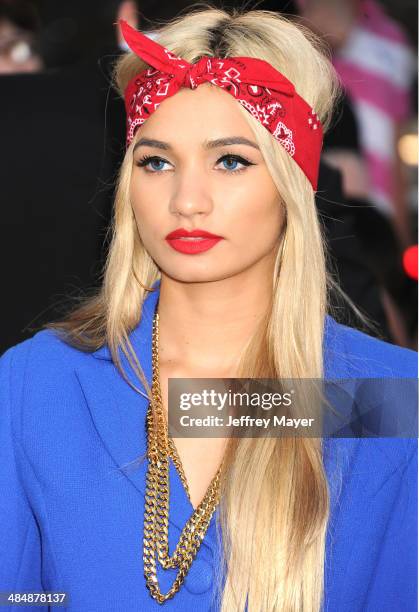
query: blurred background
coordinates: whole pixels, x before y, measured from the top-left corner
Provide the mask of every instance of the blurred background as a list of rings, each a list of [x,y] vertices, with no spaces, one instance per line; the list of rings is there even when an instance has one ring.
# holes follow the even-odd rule
[[[184,1],[146,0],[34,1],[0,0],[0,181],[2,231],[1,252],[3,285],[2,324],[0,331],[0,352],[32,335],[47,322],[58,319],[82,297],[91,294],[98,285],[108,245],[107,236],[117,173],[124,154],[125,120],[123,103],[111,86],[111,73],[113,61],[126,50],[115,23],[120,17],[152,37],[158,27],[196,3]],[[365,327],[354,315],[338,291],[330,294],[332,313],[337,320],[388,341],[417,350],[418,135],[417,2],[412,0],[293,0],[230,2],[210,2],[213,7],[274,10],[306,25],[326,40],[346,93],[335,111],[333,126],[325,138],[316,203],[328,243],[330,273],[373,325]]]

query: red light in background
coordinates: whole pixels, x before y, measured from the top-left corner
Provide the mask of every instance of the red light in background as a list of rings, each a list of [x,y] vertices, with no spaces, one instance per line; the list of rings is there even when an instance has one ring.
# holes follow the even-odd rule
[[[408,247],[403,254],[403,266],[406,273],[409,277],[417,281],[418,279],[418,245]]]

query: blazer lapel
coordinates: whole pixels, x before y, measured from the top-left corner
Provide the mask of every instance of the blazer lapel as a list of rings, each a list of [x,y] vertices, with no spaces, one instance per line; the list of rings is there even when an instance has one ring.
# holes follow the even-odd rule
[[[122,364],[130,380],[142,391],[141,395],[124,380],[112,362],[109,349],[105,346],[91,355],[95,357],[76,369],[76,375],[82,390],[94,424],[104,446],[116,465],[141,495],[145,496],[146,473],[148,462],[146,458],[147,443],[146,438],[146,416],[148,401],[144,387],[133,372],[124,356],[122,356]],[[140,323],[130,336],[131,341],[148,383],[151,385],[152,375],[151,345],[152,341],[152,322],[159,295],[159,281],[156,291],[149,294],[144,302],[142,315]],[[177,543],[182,529],[192,514],[193,509],[174,464],[170,459],[169,476],[170,491],[169,498],[170,509],[169,518],[173,540]],[[207,534],[206,546],[215,536],[214,527],[215,513]]]

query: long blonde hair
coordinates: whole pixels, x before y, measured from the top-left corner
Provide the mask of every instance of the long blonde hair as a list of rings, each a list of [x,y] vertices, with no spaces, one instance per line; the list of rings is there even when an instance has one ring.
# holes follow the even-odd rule
[[[222,535],[223,564],[226,578],[219,605],[222,612],[244,612],[247,603],[249,612],[319,612],[322,603],[326,529],[329,515],[329,494],[322,458],[322,441],[318,438],[238,438],[229,448],[219,510],[219,524]],[[252,128],[286,209],[286,225],[279,245],[272,284],[272,303],[262,326],[256,330],[241,360],[238,377],[277,378],[323,378],[323,332],[329,290],[333,282],[326,273],[325,244],[317,215],[313,189],[303,172],[266,130],[238,104],[240,110]],[[224,56],[250,56],[266,60],[289,78],[300,95],[314,108],[326,131],[330,123],[334,105],[340,93],[340,85],[324,43],[307,29],[274,12],[257,10],[245,12],[206,8],[190,11],[158,29],[157,40],[177,55],[195,63],[203,55]],[[117,185],[111,243],[100,291],[62,321],[49,326],[65,332],[68,342],[85,350],[95,350],[107,342],[116,365],[120,368],[119,348],[126,354],[151,399],[150,388],[129,340],[129,333],[138,325],[147,291],[160,276],[159,270],[141,243],[129,198],[134,140],[128,148],[120,169]],[[135,55],[129,52],[117,61],[114,78],[121,96],[130,78],[147,66]]]

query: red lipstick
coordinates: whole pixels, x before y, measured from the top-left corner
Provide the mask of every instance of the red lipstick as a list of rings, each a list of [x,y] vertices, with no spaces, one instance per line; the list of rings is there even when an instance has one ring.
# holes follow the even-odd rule
[[[186,254],[197,254],[208,250],[224,238],[201,229],[194,229],[193,231],[189,231],[183,228],[180,228],[168,234],[165,239],[172,248],[179,252]]]

